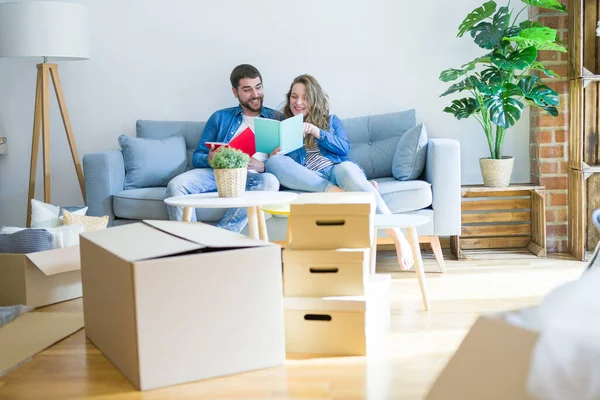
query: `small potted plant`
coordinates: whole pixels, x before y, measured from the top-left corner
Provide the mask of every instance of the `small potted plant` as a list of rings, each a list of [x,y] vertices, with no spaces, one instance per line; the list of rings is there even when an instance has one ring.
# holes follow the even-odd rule
[[[523,7],[518,13],[508,5],[499,7],[493,0],[489,0],[469,14],[459,27],[458,38],[468,33],[479,47],[484,50],[484,54],[476,59],[457,68],[442,71],[439,78],[444,82],[460,81],[451,85],[441,96],[445,96],[456,93],[467,93],[467,97],[455,100],[443,111],[454,115],[458,120],[473,117],[479,122],[487,138],[490,153],[490,157],[480,158],[480,166],[485,186],[504,187],[509,185],[514,161],[513,157],[504,155],[502,149],[506,131],[513,127],[521,117],[523,110],[527,107],[537,108],[554,117],[558,116],[559,96],[555,91],[540,81],[539,77],[531,72],[542,73],[550,77],[560,77],[556,73],[545,66],[540,59],[540,51],[567,52],[556,30],[545,26],[538,22],[526,19],[517,24],[518,17],[530,6],[566,12],[566,7],[557,0],[521,0]]]
[[[247,177],[247,169],[250,159],[248,155],[239,150],[227,147],[218,150],[209,162],[210,166],[214,169],[214,173],[219,197],[239,197],[245,192]]]

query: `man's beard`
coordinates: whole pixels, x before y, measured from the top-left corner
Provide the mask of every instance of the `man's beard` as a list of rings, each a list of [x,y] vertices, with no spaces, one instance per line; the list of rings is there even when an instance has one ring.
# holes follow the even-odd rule
[[[240,102],[241,105],[246,108],[254,112],[258,112],[261,110],[263,102],[263,96],[259,96],[261,97],[250,99],[245,102]],[[257,105],[255,109],[251,104],[250,101],[258,99],[259,101],[258,107]]]

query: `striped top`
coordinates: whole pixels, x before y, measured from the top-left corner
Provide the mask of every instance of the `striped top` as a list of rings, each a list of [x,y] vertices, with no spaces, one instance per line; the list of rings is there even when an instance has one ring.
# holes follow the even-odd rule
[[[332,161],[322,155],[317,143],[317,141],[311,135],[307,135],[304,139],[304,146],[306,149],[306,153],[305,167],[310,170],[317,171],[334,164]],[[314,140],[310,140],[311,136]]]

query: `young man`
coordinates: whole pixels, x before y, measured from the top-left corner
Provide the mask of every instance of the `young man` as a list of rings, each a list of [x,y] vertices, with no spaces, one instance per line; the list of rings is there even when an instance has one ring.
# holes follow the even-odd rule
[[[206,147],[206,142],[227,142],[238,133],[249,127],[254,130],[254,117],[259,116],[265,118],[281,120],[282,114],[270,108],[263,107],[263,90],[261,73],[254,67],[245,63],[234,68],[230,77],[233,95],[240,101],[238,106],[217,111],[211,115],[206,124],[197,147],[193,154],[192,163],[194,168],[172,179],[169,183],[167,189],[167,197],[198,193],[217,192],[213,169],[209,166],[209,161],[214,156],[215,151]],[[269,173],[265,173],[265,164],[251,157],[246,189],[252,191],[279,191],[279,182],[275,176]],[[223,218],[216,226],[240,233],[247,223],[247,215],[245,207],[235,209],[228,209]],[[168,206],[169,219],[174,220],[182,220],[183,208]],[[192,221],[196,221],[196,215],[192,212]]]

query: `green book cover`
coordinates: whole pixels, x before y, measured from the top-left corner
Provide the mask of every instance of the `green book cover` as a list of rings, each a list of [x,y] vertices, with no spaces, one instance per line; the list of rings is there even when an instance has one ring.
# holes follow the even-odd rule
[[[255,117],[254,122],[256,149],[257,152],[269,154],[276,148],[280,146],[284,154],[295,150],[303,146],[304,128],[303,115],[299,114],[291,118],[281,121],[271,119],[267,119],[259,117]]]

